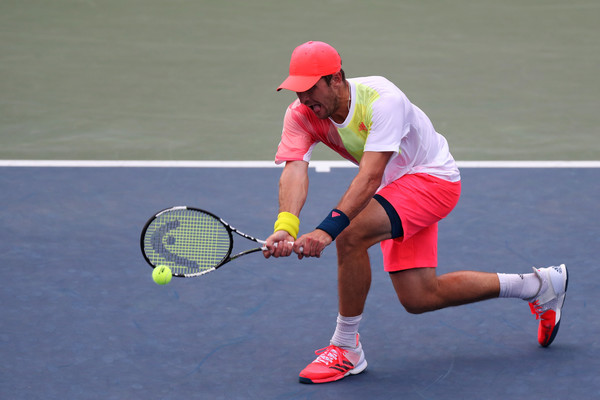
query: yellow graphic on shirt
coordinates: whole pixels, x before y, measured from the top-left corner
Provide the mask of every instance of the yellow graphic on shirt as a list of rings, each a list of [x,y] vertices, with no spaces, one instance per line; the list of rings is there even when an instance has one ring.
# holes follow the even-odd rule
[[[355,99],[352,99],[354,106],[354,113],[350,122],[346,127],[337,129],[344,146],[349,153],[360,163],[363,154],[366,141],[372,127],[373,109],[373,103],[381,96],[374,89],[362,84],[356,84],[356,88]]]

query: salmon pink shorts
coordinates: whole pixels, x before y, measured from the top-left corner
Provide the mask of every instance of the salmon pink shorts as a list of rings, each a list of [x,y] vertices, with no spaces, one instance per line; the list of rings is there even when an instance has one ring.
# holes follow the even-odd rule
[[[388,272],[394,272],[414,268],[437,267],[437,259],[438,222],[449,214],[459,201],[461,186],[461,182],[450,182],[425,173],[405,175],[381,189],[374,197],[384,208],[391,220],[393,238],[380,243],[383,254],[384,270]]]

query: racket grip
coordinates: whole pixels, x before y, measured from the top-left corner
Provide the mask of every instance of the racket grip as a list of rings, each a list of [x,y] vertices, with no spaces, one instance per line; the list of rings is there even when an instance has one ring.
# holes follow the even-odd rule
[[[266,242],[262,240],[258,240],[259,243],[263,245],[261,248],[261,250],[266,251],[264,250],[268,250],[266,246],[265,247]],[[275,247],[277,247],[277,241],[275,244]],[[294,242],[293,242],[288,242],[291,243],[293,246]]]

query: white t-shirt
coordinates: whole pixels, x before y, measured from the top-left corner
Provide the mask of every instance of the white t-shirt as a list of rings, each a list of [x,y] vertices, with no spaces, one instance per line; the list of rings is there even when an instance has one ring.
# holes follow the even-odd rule
[[[450,152],[446,139],[436,131],[428,117],[416,106],[390,81],[382,77],[373,76],[349,79],[351,94],[351,104],[347,119],[340,125],[329,119],[322,120],[316,117],[313,111],[296,100],[288,107],[284,120],[281,142],[278,147],[275,162],[279,164],[286,161],[299,160],[310,161],[312,150],[317,143],[322,142],[345,158],[356,164],[360,163],[364,151],[387,152],[395,152],[385,169],[380,188],[407,174],[426,173],[453,182],[460,181],[460,173]]]

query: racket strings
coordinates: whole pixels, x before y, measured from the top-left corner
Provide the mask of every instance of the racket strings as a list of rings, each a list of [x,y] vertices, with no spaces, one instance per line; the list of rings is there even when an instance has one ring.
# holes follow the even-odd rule
[[[223,224],[214,216],[193,210],[181,209],[159,215],[149,226],[146,232],[144,250],[147,256],[154,265],[165,264],[169,266],[175,274],[187,274],[201,272],[218,266],[230,253],[232,241],[229,232]]]

